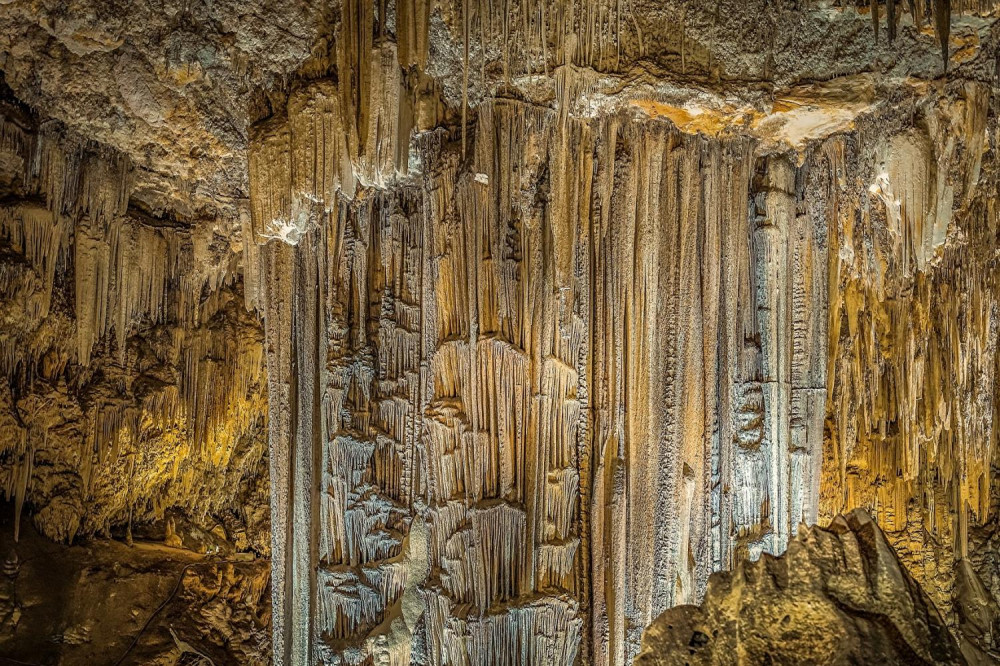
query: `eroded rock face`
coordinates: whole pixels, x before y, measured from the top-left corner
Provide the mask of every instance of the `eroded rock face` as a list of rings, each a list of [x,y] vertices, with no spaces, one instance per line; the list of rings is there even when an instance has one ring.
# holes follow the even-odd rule
[[[645,631],[637,666],[724,664],[965,664],[965,659],[937,609],[902,564],[876,523],[861,509],[837,518],[828,527],[803,529],[779,558],[766,555],[756,562],[741,562],[734,571],[713,574],[701,606],[677,606],[660,615]]]

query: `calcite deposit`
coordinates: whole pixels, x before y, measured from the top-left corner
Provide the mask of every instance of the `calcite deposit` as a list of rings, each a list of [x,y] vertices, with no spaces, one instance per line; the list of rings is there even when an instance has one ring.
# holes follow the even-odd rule
[[[988,660],[998,653],[998,387],[1000,180],[1000,10],[990,1],[611,0],[166,2],[0,0],[0,378],[0,484],[10,502],[8,540],[37,531],[63,548],[146,548],[142,557],[200,557],[229,587],[207,621],[181,635],[162,623],[142,634],[150,663],[399,664],[632,664],[651,622],[677,605],[713,602],[712,572],[768,569],[779,554],[820,540],[813,562],[861,531],[915,610],[869,630],[855,624],[832,649],[843,662],[887,657],[869,638],[888,631],[901,659]],[[822,618],[792,613],[782,629],[725,649],[752,655],[796,654],[794,639],[821,651]],[[50,632],[37,612],[0,625],[0,651]],[[270,566],[269,591],[225,569],[234,558]],[[230,616],[233,632],[270,631],[270,647],[222,640]],[[58,653],[69,664],[106,638],[84,636]],[[780,584],[759,607],[762,618],[795,601]],[[851,563],[842,574],[847,588],[879,596]],[[879,526],[855,518],[814,529],[863,507]]]

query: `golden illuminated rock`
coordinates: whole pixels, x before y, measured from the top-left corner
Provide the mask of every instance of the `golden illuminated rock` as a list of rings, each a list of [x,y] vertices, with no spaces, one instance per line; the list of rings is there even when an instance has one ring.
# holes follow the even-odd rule
[[[860,663],[905,664],[966,664],[961,651],[929,599],[903,567],[875,522],[860,509],[838,517],[826,529],[817,527],[804,530],[789,544],[788,551],[777,559],[766,555],[757,562],[741,563],[734,572],[720,572],[711,577],[706,595],[700,606],[677,606],[658,617],[646,632],[636,666],[648,666],[757,663],[764,664],[801,663],[850,664]]]

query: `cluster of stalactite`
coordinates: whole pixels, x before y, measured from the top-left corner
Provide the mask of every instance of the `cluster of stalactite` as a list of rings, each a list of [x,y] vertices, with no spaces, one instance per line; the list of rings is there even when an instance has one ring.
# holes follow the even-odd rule
[[[37,503],[36,522],[58,539],[162,515],[171,505],[210,513],[233,500],[227,485],[261,477],[263,413],[267,410],[276,663],[627,664],[638,654],[642,630],[667,607],[700,599],[710,572],[785,548],[799,526],[860,505],[870,509],[935,601],[947,610],[954,561],[964,556],[970,523],[986,520],[991,498],[997,339],[996,229],[995,127],[985,86],[907,87],[895,110],[850,100],[873,117],[834,123],[839,137],[814,137],[800,154],[756,136],[767,123],[743,123],[741,136],[706,111],[705,134],[680,131],[650,98],[600,104],[576,64],[607,71],[642,42],[628,2],[460,2],[435,16],[421,0],[397,1],[393,25],[386,3],[343,2],[334,54],[290,90],[284,107],[254,128],[249,157],[250,199],[239,258],[213,226],[156,218],[129,207],[131,166],[117,153],[73,142],[12,106],[0,120],[0,262],[1,484],[16,504]],[[461,118],[430,74],[431,33],[446,39],[457,24],[462,46]],[[477,62],[481,80],[549,73],[546,104],[495,97],[485,84],[469,99]],[[933,16],[947,46],[947,3],[936,3]]]
[[[3,378],[0,424],[0,484],[14,501],[18,522],[25,502],[35,505],[35,523],[48,535],[62,540],[164,516],[165,509],[179,505],[202,517],[232,502],[231,493],[213,485],[256,477],[266,450],[262,431],[266,410],[263,339],[258,324],[244,310],[238,287],[240,256],[210,224],[192,225],[160,219],[129,209],[131,166],[119,153],[69,140],[55,124],[38,126],[31,113],[12,104],[0,108],[0,142],[5,197],[0,207],[0,304],[4,317],[0,332],[0,374]]]
[[[248,296],[266,319],[269,360],[276,658],[294,664],[313,655],[353,664],[380,655],[405,664],[418,643],[433,663],[571,663],[581,654],[594,663],[627,663],[637,652],[642,628],[668,606],[698,599],[710,573],[743,555],[782,551],[799,521],[816,521],[825,393],[827,265],[825,227],[795,213],[795,165],[777,157],[756,174],[751,140],[722,141],[681,134],[665,123],[614,115],[593,124],[520,102],[496,101],[479,109],[468,162],[442,132],[426,134],[416,140],[424,173],[389,190],[344,188],[342,119],[329,83],[321,81],[293,96],[286,115],[259,128],[251,162],[253,244],[247,247],[254,276]],[[414,520],[427,524],[428,568],[418,567],[425,611],[419,641],[388,640],[390,622],[415,571],[403,553]],[[274,228],[290,222],[299,232],[276,240]]]
[[[554,106],[485,99],[459,131],[423,131],[436,116],[415,77],[377,79],[427,58],[419,28],[392,40],[351,42],[339,64],[361,78],[302,83],[281,113],[256,128],[250,155],[251,217],[244,234],[249,305],[265,318],[269,378],[276,660],[280,663],[426,660],[435,663],[629,663],[638,651],[642,629],[666,607],[699,599],[709,574],[743,557],[782,552],[798,526],[858,505],[871,508],[920,581],[940,572],[926,562],[961,557],[967,521],[985,519],[989,501],[996,326],[991,239],[995,234],[995,196],[979,186],[984,152],[994,149],[983,86],[955,86],[874,118],[847,134],[813,142],[803,154],[763,154],[755,138],[687,134],[631,109],[577,115],[573,102],[586,93],[569,66],[557,70]],[[375,20],[344,6],[362,32]],[[930,592],[946,608],[948,589]]]
[[[866,0],[870,11],[875,39],[879,39],[880,28],[884,16],[886,37],[891,44],[894,40],[898,30],[901,16],[907,14],[917,30],[921,31],[925,26],[932,27],[940,45],[942,59],[946,70],[949,61],[951,24],[953,13],[989,13],[995,6],[995,0],[907,0],[905,6],[903,0]]]
[[[721,12],[728,10],[721,1],[704,6],[682,1],[665,4],[662,10],[673,25],[665,32],[645,15],[647,10],[631,0],[571,0],[505,0],[501,2],[466,0],[435,6],[421,0],[408,0],[398,5],[395,18],[382,3],[354,2],[344,6],[341,28],[344,36],[372,34],[363,28],[376,26],[375,33],[384,38],[395,31],[400,44],[403,66],[426,67],[428,53],[433,50],[427,40],[434,8],[439,10],[441,19],[460,40],[463,86],[467,90],[471,82],[487,87],[492,77],[509,85],[515,77],[533,74],[550,74],[556,66],[570,64],[602,71],[618,71],[665,47],[679,57],[683,71],[687,60],[712,47],[688,36],[688,22],[697,23],[707,17],[717,23]],[[854,0],[850,2],[807,0],[803,2],[762,2],[757,6],[774,20],[795,20],[794,10],[831,9],[869,14],[875,40],[895,41],[904,17],[916,32],[933,35],[937,40],[945,70],[951,57],[951,26],[954,16],[987,16],[996,9],[995,0]],[[367,50],[347,48],[340,52],[366,54]],[[337,63],[340,72],[349,64],[342,60]]]
[[[969,522],[985,522],[991,507],[992,466],[996,455],[995,408],[997,392],[998,293],[996,251],[998,217],[994,163],[983,164],[983,156],[997,150],[995,128],[987,128],[988,87],[969,84],[960,91],[952,104],[928,104],[915,124],[888,137],[865,136],[866,147],[858,144],[838,148],[839,159],[858,160],[862,150],[870,150],[869,191],[854,204],[836,203],[829,250],[841,259],[831,266],[830,363],[823,514],[828,517],[856,505],[870,508],[912,571],[941,609],[950,608],[956,560],[968,556]]]

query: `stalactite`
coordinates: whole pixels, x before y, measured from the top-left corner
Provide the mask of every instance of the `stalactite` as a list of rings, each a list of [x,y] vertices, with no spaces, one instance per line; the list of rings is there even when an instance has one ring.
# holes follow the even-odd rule
[[[14,500],[14,540],[18,539],[24,502],[28,489],[28,483],[32,473],[34,449],[29,444],[26,428],[21,427],[17,433],[8,441],[0,452],[13,458],[11,472],[6,477],[5,496],[7,501]]]
[[[400,0],[397,4],[397,12],[396,23],[401,65],[405,68],[415,66],[420,70],[426,69],[429,46],[429,25],[431,9],[431,4],[421,0]]]
[[[65,218],[56,216],[45,207],[21,205],[0,208],[0,238],[25,256],[28,261],[37,271],[42,283],[39,296],[25,304],[26,311],[33,320],[42,320],[49,314],[57,269],[65,263],[72,228]]]
[[[880,24],[880,4],[879,0],[870,0],[870,9],[872,17],[872,22],[873,30],[876,42],[878,41]]]
[[[907,0],[909,13],[918,31],[922,30],[922,1],[920,10],[917,9],[917,0]]]
[[[373,48],[370,60],[370,96],[367,101],[367,132],[360,137],[363,141],[358,167],[359,176],[363,182],[382,188],[396,179],[396,174],[405,175],[407,171],[408,153],[412,114],[405,106],[408,98],[403,94],[401,72],[395,43],[384,41]]]
[[[623,55],[633,59],[641,54],[641,36],[633,15],[635,6],[630,2],[613,0],[558,2],[551,0],[507,0],[495,3],[479,0],[476,11],[485,27],[480,30],[488,39],[496,35],[505,80],[524,74],[548,72],[550,66],[573,64],[605,71],[621,67]],[[463,39],[474,39],[469,24],[463,28]],[[463,12],[463,18],[472,13],[472,2]],[[486,52],[486,44],[479,44],[480,50]]]
[[[308,655],[333,649],[325,641],[350,638],[351,647],[338,650],[341,659],[354,660],[385,648],[376,627],[404,591],[406,572],[395,575],[398,582],[373,597],[361,583],[347,585],[343,567],[364,567],[379,577],[393,570],[411,514],[413,449],[418,433],[414,422],[419,382],[419,254],[421,226],[407,211],[416,204],[394,197],[380,198],[360,186],[384,187],[407,169],[410,112],[401,113],[401,83],[395,45],[384,42],[370,49],[374,57],[351,61],[351,54],[343,50],[341,63],[366,80],[367,95],[348,94],[320,81],[292,96],[284,119],[260,129],[251,163],[251,226],[255,234],[245,259],[261,263],[249,272],[261,283],[250,287],[267,322],[273,507],[274,606],[284,611],[275,622],[276,655],[286,663],[298,663]],[[342,583],[320,585],[292,572],[311,565]],[[326,610],[316,626],[308,612],[311,595]],[[367,32],[363,12],[356,17],[363,49]],[[320,493],[314,499],[305,490],[313,477]],[[286,300],[286,293],[305,293],[309,298]],[[316,543],[319,561],[310,561],[311,544]],[[278,228],[294,228],[294,234],[273,233]],[[290,353],[284,349],[287,340],[298,341]]]
[[[213,224],[165,225],[128,209],[131,181],[129,162],[111,150],[73,143],[53,125],[9,131],[12,123],[2,117],[5,150],[16,152],[20,176],[11,195],[0,204],[0,274],[9,275],[2,288],[5,328],[0,334],[0,367],[11,390],[3,405],[22,418],[17,439],[25,443],[0,453],[15,464],[0,468],[0,480],[17,502],[36,501],[36,525],[55,539],[72,540],[77,533],[108,532],[111,521],[163,519],[163,505],[187,504],[193,515],[218,510],[220,503],[200,504],[209,477],[247,474],[247,435],[259,428],[266,398],[263,393],[263,348],[231,302],[238,277],[238,258],[217,241]],[[167,443],[176,446],[169,464],[154,461],[155,456],[168,456]],[[83,500],[102,496],[101,504],[84,508]],[[39,451],[45,467],[31,469]]]
[[[897,7],[897,0],[885,0],[886,10],[886,26],[889,45],[893,44],[898,32],[898,24],[901,13],[907,12],[918,32],[922,31],[925,14],[932,15],[935,35],[938,40],[944,71],[948,71],[950,56],[950,35],[953,10],[951,0],[927,0],[926,11],[922,0],[907,0],[906,8]],[[876,41],[878,41],[881,22],[880,7],[882,0],[869,0],[868,5],[871,16],[873,33]],[[971,13],[986,16],[993,12],[996,5],[995,0],[986,0],[977,3],[975,8],[969,8]],[[958,13],[962,14],[961,6]]]
[[[820,507],[825,516],[855,506],[868,507],[897,542],[916,577],[929,583],[928,592],[940,608],[949,608],[952,558],[965,556],[969,520],[986,520],[994,445],[993,408],[982,401],[995,393],[997,329],[992,244],[995,212],[978,197],[987,99],[981,86],[968,86],[956,102],[926,109],[926,126],[935,128],[930,135],[918,128],[878,142],[883,159],[874,165],[873,183],[863,195],[842,194],[828,214],[834,225],[831,240],[840,259],[831,269],[830,356],[828,382],[828,449],[824,467],[824,487],[831,490]],[[927,537],[951,553],[941,563]],[[946,240],[960,228],[963,243],[956,247]]]
[[[948,67],[950,44],[951,0],[935,0],[934,4],[935,26],[935,32],[939,40],[945,70],[946,72]]]
[[[293,89],[287,107],[255,129],[250,152],[251,218],[244,226],[248,305],[266,318],[271,420],[275,638],[279,663],[315,658],[348,663],[399,659],[386,625],[415,576],[406,557],[412,524],[426,524],[427,568],[421,587],[429,663],[479,663],[549,663],[629,664],[638,652],[642,629],[667,607],[699,599],[712,571],[786,548],[801,523],[814,523],[832,507],[882,506],[886,522],[912,514],[919,470],[932,458],[959,485],[922,490],[947,505],[948,489],[962,487],[958,502],[981,503],[989,450],[958,432],[992,435],[979,408],[960,427],[946,405],[992,380],[992,370],[957,376],[956,347],[990,357],[992,319],[934,301],[932,289],[954,284],[986,313],[992,306],[977,278],[940,262],[976,166],[956,181],[952,163],[981,153],[984,117],[970,96],[964,130],[946,114],[897,128],[865,149],[877,165],[870,175],[855,154],[860,115],[836,127],[837,139],[815,136],[774,147],[763,122],[754,125],[760,143],[711,121],[683,132],[640,100],[623,111],[594,112],[595,78],[573,66],[614,67],[603,39],[628,28],[626,5],[468,2],[446,19],[461,27],[464,124],[454,106],[451,130],[412,135],[418,65],[427,57],[419,32],[397,25],[398,48],[367,4],[344,4],[336,81],[314,80]],[[488,57],[475,31],[505,38],[499,53],[506,80],[558,64],[552,107],[505,99],[475,99],[473,70]],[[928,400],[915,387],[955,375],[962,390]],[[909,360],[897,372],[885,350],[898,346]],[[903,446],[881,446],[901,433],[922,432]],[[888,4],[890,41],[901,8]],[[423,17],[421,8],[405,3],[398,12]],[[940,322],[972,322],[962,332]],[[948,441],[927,450],[931,436]],[[918,405],[904,415],[895,404]]]
[[[428,521],[431,577],[425,586],[431,658],[458,664],[539,658],[537,648],[570,660],[585,648],[597,663],[626,663],[637,653],[641,628],[667,606],[700,596],[711,569],[729,565],[739,554],[781,551],[800,520],[815,520],[826,367],[826,229],[797,207],[795,166],[785,158],[768,161],[755,182],[752,143],[686,136],[659,121],[627,121],[615,115],[589,124],[561,111],[499,100],[479,108],[467,166],[460,166],[460,148],[426,142],[424,187],[383,192],[361,186],[351,197],[308,191],[310,229],[295,246],[259,234],[271,388],[276,598],[284,655],[333,651],[344,659],[380,654],[380,616],[398,602],[404,582],[387,595],[372,596],[359,584],[319,584],[294,571],[315,542],[321,569],[343,582],[349,570],[384,571],[400,553],[414,514]],[[285,178],[253,185],[254,215],[284,215],[295,195],[283,161],[328,169],[312,158],[316,124],[298,135],[299,113],[311,104],[290,106],[289,126],[271,121],[258,134],[255,178]],[[537,597],[573,599],[550,609],[566,632],[555,649],[537,613],[523,611]],[[318,480],[318,505],[309,515],[288,492],[313,474]],[[320,390],[318,419],[297,397],[309,380]],[[286,295],[316,291],[325,295],[303,312]],[[311,597],[326,611],[312,630],[302,600]],[[317,99],[327,96],[325,84],[312,84]],[[483,631],[497,632],[494,645],[483,642]],[[253,227],[265,229],[271,220],[254,217]],[[414,503],[421,486],[426,509]]]

